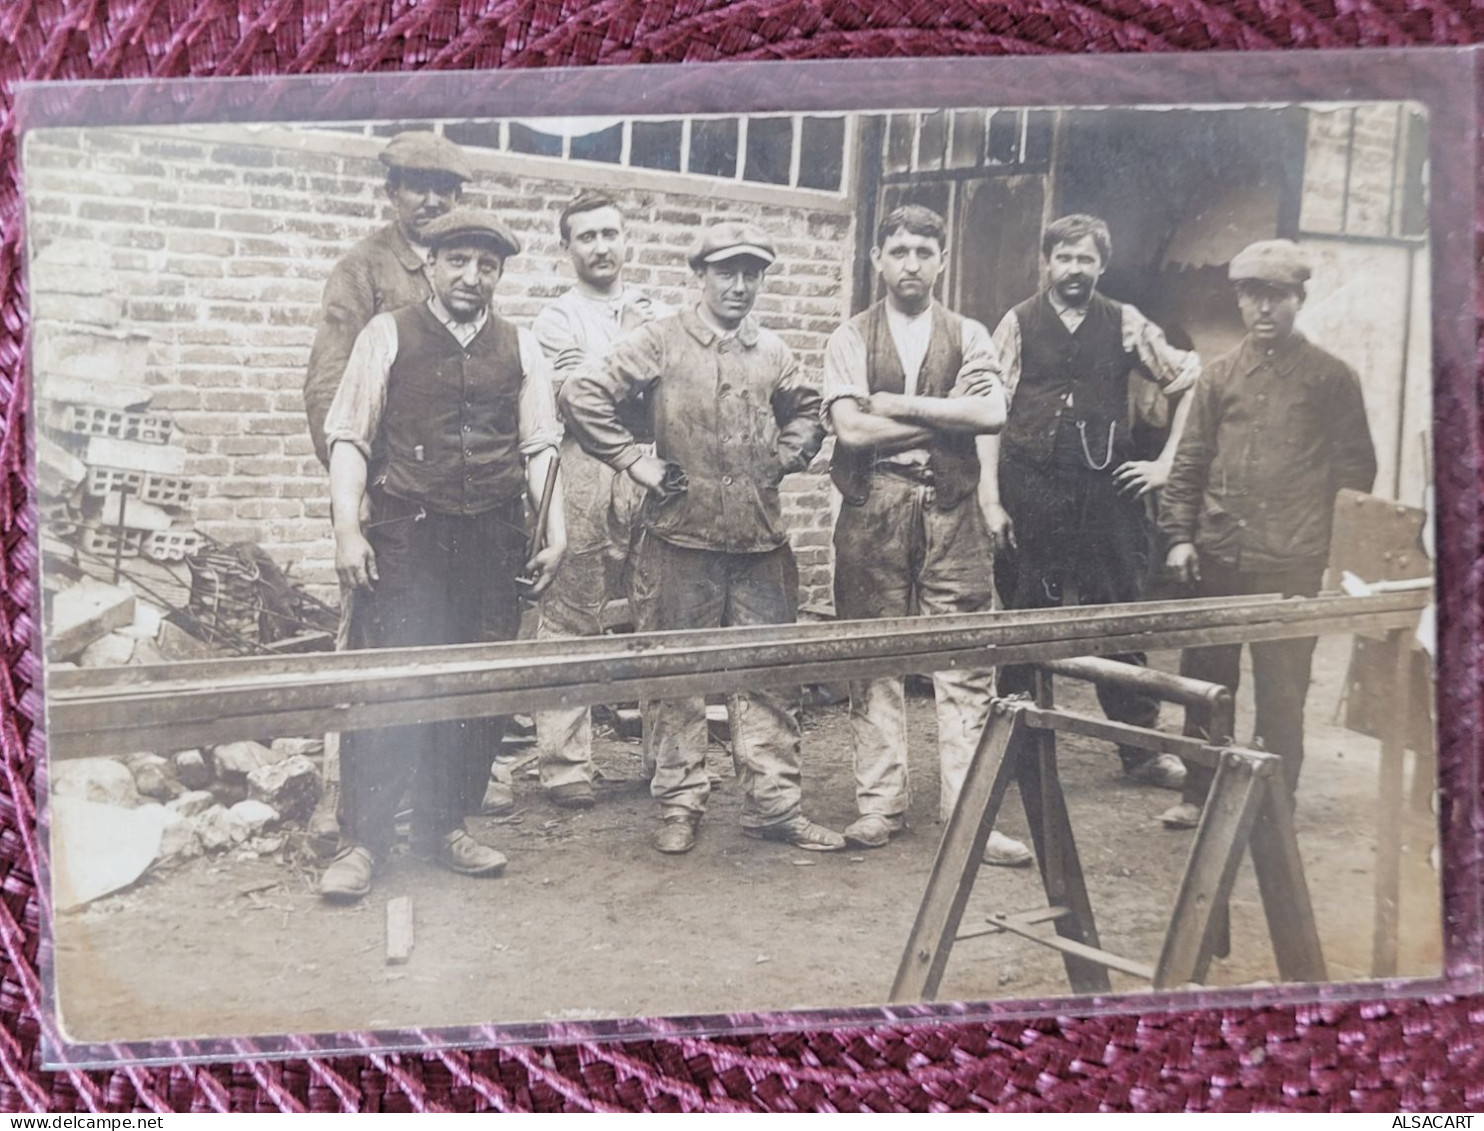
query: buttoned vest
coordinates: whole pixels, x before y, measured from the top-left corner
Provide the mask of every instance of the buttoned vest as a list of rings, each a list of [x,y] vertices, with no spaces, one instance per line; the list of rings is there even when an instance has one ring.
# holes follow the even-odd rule
[[[973,434],[936,432],[926,444],[935,490],[935,505],[940,509],[950,509],[977,489],[980,468]],[[963,318],[934,303],[930,341],[918,376],[917,396],[947,397],[957,382],[963,359],[962,344]],[[876,303],[851,321],[866,342],[868,386],[871,392],[905,392],[905,376],[890,329],[884,302]],[[847,505],[863,506],[870,494],[876,451],[846,448],[836,442],[831,465],[831,478]]]
[[[1085,318],[1074,333],[1067,330],[1044,292],[1013,308],[1021,333],[1021,373],[1003,435],[1005,448],[1039,465],[1050,461],[1063,415],[1080,424],[1086,459],[1093,465],[1114,469],[1128,457],[1128,377],[1135,360],[1123,346],[1121,305],[1094,293]]]
[[[518,445],[518,403],[523,376],[516,326],[492,313],[465,349],[423,302],[393,312],[398,334],[398,354],[391,367],[373,475],[389,494],[423,504],[438,513],[470,515],[485,513],[521,494],[523,471]]]

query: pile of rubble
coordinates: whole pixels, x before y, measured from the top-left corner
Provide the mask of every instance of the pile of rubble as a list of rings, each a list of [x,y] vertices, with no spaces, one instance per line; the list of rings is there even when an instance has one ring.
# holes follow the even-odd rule
[[[287,833],[308,823],[322,796],[321,762],[325,747],[319,739],[286,738],[267,745],[250,741],[232,742],[209,748],[179,751],[169,756],[141,752],[120,758],[98,757],[56,761],[52,766],[51,798],[136,811],[140,836],[158,835],[158,843],[149,862],[158,866],[235,848],[265,854],[281,850]]]
[[[140,335],[79,325],[50,327],[36,342],[38,458],[43,515],[50,533],[74,543],[84,554],[111,560],[143,557],[159,562],[180,562],[200,548],[203,540],[190,524],[191,482],[184,476],[186,451],[171,442],[174,425],[170,413],[149,411],[154,391],[142,381],[149,339]]]
[[[192,528],[189,508],[193,490],[184,473],[186,450],[171,442],[174,427],[170,414],[149,411],[153,390],[142,382],[148,339],[138,335],[79,325],[54,325],[36,337],[34,362],[37,379],[37,453],[48,659],[92,666],[161,662],[169,657],[153,645],[168,611],[188,597],[181,564],[204,546],[203,536]],[[136,583],[121,582],[126,568]]]
[[[141,335],[77,324],[46,324],[35,342],[38,474],[48,660],[90,666],[157,663],[226,652],[240,655],[328,650],[333,644],[337,613],[291,582],[267,552],[249,542],[223,546],[192,526],[193,482],[185,475],[186,450],[172,441],[176,423],[168,409],[152,410],[153,389],[143,381],[149,340]],[[192,641],[213,646],[213,654]]]

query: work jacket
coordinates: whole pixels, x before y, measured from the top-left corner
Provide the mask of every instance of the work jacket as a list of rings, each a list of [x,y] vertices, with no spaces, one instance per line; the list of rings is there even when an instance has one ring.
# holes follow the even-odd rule
[[[1167,545],[1193,541],[1201,555],[1248,573],[1322,566],[1328,557],[1334,502],[1340,488],[1370,491],[1377,466],[1359,379],[1349,366],[1295,332],[1284,343],[1266,348],[1248,336],[1237,349],[1209,365],[1194,388],[1192,409],[1161,498],[1159,527]]]
[[[820,394],[803,376],[788,345],[748,315],[734,332],[723,335],[691,308],[647,324],[617,342],[604,361],[584,365],[564,383],[559,400],[570,431],[588,452],[622,472],[644,455],[644,449],[619,418],[619,406],[647,396],[658,458],[680,465],[688,481],[687,490],[665,500],[647,499],[643,524],[649,532],[676,545],[736,553],[770,551],[786,542],[778,485],[785,474],[804,469],[821,447]]]
[[[396,224],[391,224],[360,241],[334,266],[324,288],[320,316],[308,364],[303,397],[311,436],[318,459],[328,467],[329,451],[325,433],[325,418],[338,388],[357,335],[375,315],[427,300],[433,293],[424,257],[408,243]]]

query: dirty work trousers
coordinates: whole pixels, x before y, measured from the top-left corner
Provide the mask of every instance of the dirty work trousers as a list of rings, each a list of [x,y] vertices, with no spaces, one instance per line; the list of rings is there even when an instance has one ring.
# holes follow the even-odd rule
[[[980,612],[994,607],[989,540],[977,499],[972,494],[947,511],[936,507],[933,487],[878,468],[864,505],[842,503],[834,532],[836,567],[834,592],[837,616],[858,619]],[[892,816],[905,813],[909,807],[907,727],[903,679],[889,677],[850,682],[850,729],[853,743],[858,812]],[[933,673],[940,763],[939,815],[945,820],[953,812],[988,713],[994,685],[994,669],[952,670]]]
[[[1254,744],[1282,758],[1284,778],[1290,794],[1295,793],[1304,755],[1304,709],[1311,678],[1312,659],[1317,637],[1251,643],[1255,707]],[[1192,597],[1218,597],[1279,593],[1284,597],[1312,597],[1319,593],[1324,568],[1321,564],[1274,572],[1245,572],[1204,557],[1200,561],[1201,579],[1194,585]],[[1240,682],[1241,643],[1184,649],[1179,670],[1183,676],[1228,686],[1235,695]],[[1183,800],[1202,807],[1215,772],[1188,760]],[[1184,734],[1210,739],[1201,720],[1187,712]],[[1236,736],[1214,736],[1217,742]]]
[[[603,608],[625,585],[637,517],[644,493],[625,473],[618,473],[585,451],[569,436],[560,448],[568,545],[561,569],[541,600],[536,639],[551,640],[601,636]],[[591,711],[587,706],[535,712],[539,773],[544,788],[593,781]],[[638,619],[633,592],[629,592],[630,616]]]
[[[639,596],[635,627],[642,632],[794,623],[797,609],[797,570],[789,545],[761,553],[733,553],[676,546],[646,531],[640,538],[633,564],[633,589]],[[801,794],[801,696],[798,688],[750,688],[735,696],[732,719],[734,756],[744,794],[742,825],[757,828],[785,822],[799,813]],[[644,715],[655,765],[650,791],[665,813],[704,814],[711,783],[706,766],[708,735],[704,695],[646,703]]]
[[[1001,502],[1013,522],[1016,549],[1001,548],[995,563],[996,583],[1003,606],[1012,610],[1060,607],[1066,587],[1074,586],[1081,606],[1141,601],[1151,566],[1152,542],[1144,501],[1120,493],[1109,469],[1097,472],[1085,464],[1075,430],[1058,438],[1053,458],[1043,466],[1004,450],[999,467]],[[1099,685],[1095,692],[1108,719],[1151,729],[1158,724],[1160,705],[1157,699],[1131,691]],[[999,672],[998,695],[1005,696],[1033,691],[1032,667],[1006,664]],[[1125,770],[1133,770],[1154,756],[1131,746],[1118,748]],[[1109,656],[1115,661],[1146,666],[1143,652]]]
[[[380,578],[360,606],[365,610],[369,646],[383,648],[508,640],[516,637],[520,612],[515,580],[524,565],[523,502],[518,498],[475,517],[438,514],[410,502],[373,490],[371,519],[365,531],[375,553]],[[358,732],[342,751],[340,821],[342,837],[383,854],[391,844],[396,809],[410,784],[413,837],[435,838],[461,827],[464,814],[479,805],[503,731],[503,719],[485,718],[402,725]]]

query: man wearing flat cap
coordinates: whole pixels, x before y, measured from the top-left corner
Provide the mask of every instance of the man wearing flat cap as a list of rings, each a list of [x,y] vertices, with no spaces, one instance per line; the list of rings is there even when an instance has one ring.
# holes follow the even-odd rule
[[[750,223],[727,221],[706,228],[689,259],[701,293],[695,305],[641,327],[617,342],[603,362],[582,369],[564,384],[560,401],[570,429],[587,450],[648,491],[633,571],[641,631],[792,623],[797,615],[797,572],[780,513],[779,483],[786,474],[805,469],[822,444],[819,393],[804,378],[788,346],[751,316],[767,268],[777,259],[770,236]],[[799,690],[746,690],[737,697],[733,742],[744,794],[743,833],[816,851],[842,848],[842,836],[810,821],[801,810]],[[652,703],[645,712],[656,765],[650,792],[660,802],[662,822],[653,843],[661,853],[683,853],[692,849],[711,789],[705,761],[708,739],[703,696]],[[656,451],[648,455],[621,420],[620,410],[642,396],[648,399]]]
[[[394,221],[357,243],[333,268],[324,288],[320,317],[309,358],[303,395],[310,434],[317,458],[328,468],[331,453],[324,432],[325,416],[337,390],[357,335],[374,315],[426,300],[432,295],[424,227],[454,206],[472,171],[457,144],[428,131],[406,131],[391,138],[378,157],[386,172],[384,190],[394,212]],[[341,650],[364,647],[367,637],[357,613],[355,593],[343,593],[336,647]],[[342,747],[355,741],[354,735],[339,736]],[[500,795],[507,787],[491,782],[490,789]],[[470,802],[477,810],[484,794]],[[326,803],[332,799],[333,787],[327,791]],[[514,798],[502,798],[512,807]]]
[[[1315,345],[1294,327],[1312,271],[1300,248],[1289,240],[1266,240],[1248,246],[1231,261],[1229,272],[1247,334],[1237,349],[1209,365],[1196,388],[1190,416],[1164,490],[1159,526],[1168,548],[1166,567],[1200,597],[1277,593],[1287,596],[1316,596],[1328,557],[1335,497],[1341,488],[1370,491],[1377,466],[1360,383],[1349,365]],[[1304,638],[1251,644],[1255,700],[1255,741],[1282,758],[1286,785],[1296,791],[1303,755],[1304,710],[1315,638]],[[1236,689],[1240,678],[1241,644],[1185,649],[1181,674]],[[1195,828],[1212,777],[1209,770],[1189,763],[1182,803],[1160,817],[1169,828]],[[1186,733],[1201,733],[1191,719]]]
[[[343,588],[364,593],[371,647],[423,646],[514,639],[519,623],[518,577],[529,576],[537,596],[550,584],[566,548],[560,481],[556,482],[542,549],[527,562],[523,514],[526,499],[537,510],[560,436],[547,363],[534,335],[494,313],[490,303],[506,259],[520,251],[518,239],[490,213],[458,207],[422,229],[432,253],[430,299],[373,317],[358,337],[326,419],[337,568]],[[354,900],[369,892],[375,869],[387,857],[398,802],[411,785],[413,850],[462,875],[493,875],[505,868],[505,857],[467,835],[463,823],[471,765],[487,772],[500,738],[498,720],[480,719],[414,724],[363,732],[342,752],[340,821],[343,849],[321,878],[321,894],[331,900]]]
[[[374,315],[428,299],[432,292],[427,273],[426,225],[455,206],[465,182],[473,177],[460,147],[438,134],[411,130],[392,137],[379,157],[386,170],[385,193],[395,213],[394,221],[359,242],[334,266],[324,288],[321,313],[309,359],[304,395],[311,436],[320,461],[328,467],[329,451],[323,423],[357,336]]]
[[[946,310],[933,296],[934,286],[947,262],[944,218],[923,206],[907,205],[891,211],[879,225],[870,259],[884,286],[885,297],[836,330],[826,344],[823,407],[837,436],[830,474],[843,499],[834,530],[836,613],[850,619],[980,612],[993,608],[992,553],[979,498],[982,475],[978,440],[1003,428],[1006,407],[997,352],[984,325]],[[846,841],[860,848],[881,847],[904,828],[909,804],[907,734],[903,679],[881,677],[850,683],[850,720],[859,818],[844,830]],[[934,672],[940,770],[939,816],[946,821],[955,807],[978,740],[988,718],[994,686],[993,668]],[[1005,866],[1028,866],[1034,857],[1026,846],[994,829],[985,851],[985,862]]]

